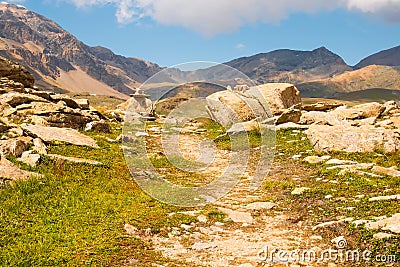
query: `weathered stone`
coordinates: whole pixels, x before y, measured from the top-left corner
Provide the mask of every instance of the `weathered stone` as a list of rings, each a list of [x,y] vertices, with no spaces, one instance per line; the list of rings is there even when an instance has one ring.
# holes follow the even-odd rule
[[[399,129],[400,129],[400,116],[396,116],[398,117],[391,117],[390,120],[393,124],[393,127]]]
[[[351,165],[355,164],[354,165],[358,164],[358,162],[349,160],[332,159],[329,160],[324,164],[329,165]]]
[[[400,194],[398,195],[382,196],[369,198],[369,201],[373,202],[376,201],[381,201],[396,200],[400,200]]]
[[[247,204],[245,208],[249,210],[259,211],[262,210],[270,210],[277,206],[275,203],[271,202],[255,202],[253,203]]]
[[[7,139],[9,140],[0,141],[0,155],[5,156],[9,156],[20,157],[24,151],[25,151],[29,148],[32,139],[28,137],[17,137],[19,138]]]
[[[123,103],[117,106],[117,111],[119,110],[125,112],[134,112],[139,114],[142,116],[149,116],[153,114],[153,108],[154,110],[153,102],[149,99],[147,95],[141,94],[133,94],[130,99]]]
[[[237,123],[233,124],[231,128],[227,130],[227,134],[231,135],[235,135],[248,132],[260,132],[260,130],[259,123],[256,121],[258,120],[250,120],[252,121],[248,121],[241,123]]]
[[[292,122],[289,122],[281,124],[275,126],[276,131],[277,130],[286,129],[308,129],[309,126],[308,125],[304,125],[298,124]]]
[[[386,168],[378,166],[374,166],[372,169],[373,172],[381,174],[387,175],[387,176],[400,177],[400,171],[397,170],[397,167]]]
[[[222,92],[217,92],[211,95],[206,98],[207,102],[207,107],[210,114],[212,118],[223,126],[228,127],[235,123],[245,122],[257,118],[252,109],[246,101],[250,101],[252,100],[247,98],[232,91],[220,91]]]
[[[300,195],[307,191],[311,190],[311,188],[305,187],[299,187],[301,188],[296,188],[290,193],[293,195]]]
[[[31,153],[34,151],[25,151],[25,153],[24,151],[19,159],[18,157],[18,161],[20,161],[32,167],[36,167],[39,162],[40,162],[41,156],[38,154]]]
[[[223,126],[226,127],[230,126],[235,123],[253,120],[256,118],[261,118],[264,120],[270,117],[280,115],[290,108],[301,104],[301,99],[299,91],[293,85],[287,84],[267,84],[256,87],[252,87],[244,92],[224,91],[218,92],[211,95],[206,98],[208,110],[212,118]],[[283,116],[280,122],[286,122],[290,119],[296,122],[300,112],[292,110]]]
[[[111,131],[111,127],[109,123],[103,120],[99,120],[101,121],[93,121],[86,124],[85,131],[94,131],[106,133],[110,133]]]
[[[12,107],[8,104],[4,102],[1,99],[0,102],[0,116],[5,117],[7,117],[17,112],[17,109],[16,109]]]
[[[33,102],[49,102],[45,99],[34,95],[24,93],[20,93],[12,92],[11,93],[7,93],[0,96],[0,102],[3,102],[9,104],[10,106],[15,107],[22,104],[25,104]]]
[[[308,156],[305,158],[303,160],[308,163],[312,164],[316,164],[327,161],[328,160],[332,157],[328,155],[326,156],[319,157],[317,156]]]
[[[46,155],[47,153],[47,148],[46,146],[40,138],[37,138],[33,139],[33,151],[34,151],[42,155]]]
[[[281,124],[289,122],[297,123],[299,122],[302,115],[300,107],[300,105],[296,105],[298,106],[289,107],[291,108],[284,110],[282,114],[280,114],[276,121],[276,124]]]
[[[75,102],[79,105],[81,109],[88,110],[90,109],[90,104],[88,99],[75,99]]]
[[[368,103],[354,106],[353,109],[358,110],[362,112],[362,117],[367,118],[374,117],[378,117],[385,111],[385,107],[381,104],[374,102],[370,103]]]
[[[222,212],[226,214],[233,222],[240,223],[247,223],[251,224],[253,221],[253,219],[250,213],[246,212],[235,211],[230,209],[226,208],[219,207],[218,209]]]
[[[22,170],[17,167],[12,163],[5,158],[4,157],[0,157],[0,178],[3,180],[9,180],[13,181],[18,180],[23,180],[28,178],[32,176],[41,176],[41,175],[34,173]]]
[[[373,235],[374,240],[375,239],[381,239],[379,240],[385,239],[389,239],[395,236],[393,234],[383,233],[385,232],[380,232]]]
[[[85,164],[94,165],[96,166],[103,165],[103,163],[97,161],[86,159],[73,157],[69,157],[53,154],[47,154],[48,157],[53,160],[60,163],[67,162],[72,163]]]
[[[73,129],[65,128],[49,127],[37,125],[27,125],[22,127],[24,131],[30,135],[35,138],[37,137],[41,139],[47,143],[52,143],[63,142],[75,145],[82,146],[87,146],[95,148],[99,148],[95,140],[85,135],[84,135]]]
[[[54,94],[56,95],[51,95],[50,97],[53,102],[57,102],[61,101],[65,102],[68,107],[75,109],[79,109],[81,108],[79,104],[73,99],[70,97],[66,95]]]
[[[302,109],[306,111],[326,111],[331,110],[344,105],[345,104],[337,103],[331,103],[323,102],[319,102],[315,104],[305,105],[302,106]]]
[[[383,152],[388,153],[395,152],[400,150],[400,139],[398,134],[391,130],[387,129],[367,127],[336,126],[335,126],[311,125],[307,131],[307,135],[315,150],[319,152],[331,152],[335,151],[356,152],[373,152],[379,150],[383,150]]]
[[[384,106],[384,111],[382,112],[382,116],[386,116],[390,115],[394,112],[398,111],[399,109],[399,107],[395,101],[389,101],[385,103],[384,102],[383,108]]]
[[[253,87],[248,90],[245,94],[249,96],[253,96],[264,99],[268,105],[269,109],[273,115],[279,115],[285,110],[291,107],[301,105],[301,98],[299,90],[295,86],[291,84],[283,83],[269,83],[267,84],[261,85],[255,88]],[[259,91],[262,95],[260,97]]]
[[[400,213],[396,213],[398,214],[395,214],[391,217],[376,221],[377,222],[370,222],[365,225],[367,229],[381,229],[386,231],[390,231],[397,234],[400,234]]]

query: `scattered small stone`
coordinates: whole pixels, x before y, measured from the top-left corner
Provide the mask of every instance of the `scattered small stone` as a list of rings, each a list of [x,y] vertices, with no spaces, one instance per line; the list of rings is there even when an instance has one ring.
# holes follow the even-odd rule
[[[326,194],[325,199],[332,199],[334,197],[331,195],[327,195]]]
[[[330,159],[332,157],[328,155],[320,157],[316,156],[309,156],[305,158],[304,157],[304,161],[310,164],[317,164],[325,161]]]
[[[386,175],[389,176],[396,177],[400,177],[400,171],[397,170],[397,167],[386,168],[378,166],[374,166],[372,169],[373,172]]]
[[[291,159],[295,160],[299,160],[301,157],[301,155],[295,155],[291,157],[293,158]]]
[[[245,264],[241,264],[236,267],[253,267],[253,265],[249,263],[243,263]]]
[[[125,224],[124,227],[124,229],[129,235],[134,236],[137,234],[138,230],[137,228],[129,224]]]
[[[305,187],[299,187],[301,188],[296,188],[290,193],[293,195],[300,195],[307,191],[311,190],[311,188]]]
[[[202,223],[207,223],[208,219],[207,220],[207,216],[203,215],[199,215],[197,218],[198,221]]]
[[[150,136],[148,133],[144,132],[138,132],[134,135],[137,137],[146,137]]]
[[[386,231],[390,231],[397,234],[400,234],[400,213],[396,213],[398,214],[395,214],[391,217],[376,221],[377,222],[370,222],[366,224],[366,228],[369,229],[381,229]]]
[[[33,151],[25,151],[25,153],[24,151],[19,159],[18,157],[18,161],[20,161],[32,167],[36,167],[39,162],[40,162],[41,156],[37,154],[34,154]]]
[[[219,210],[227,215],[233,222],[238,223],[250,223],[250,225],[253,221],[253,219],[250,213],[246,212],[235,211],[230,209],[226,208],[219,207]]]
[[[248,210],[260,211],[261,210],[269,210],[274,208],[275,206],[276,208],[276,204],[271,202],[255,202],[247,205],[246,208]]]
[[[329,165],[345,165],[358,164],[358,162],[349,160],[332,159],[329,160],[324,164]]]
[[[220,222],[219,223],[218,221],[214,223],[214,225],[220,227],[226,225],[224,223]]]
[[[394,236],[393,234],[383,233],[385,232],[380,232],[373,235],[374,240],[375,239],[389,239]]]
[[[375,201],[379,201],[394,200],[400,200],[400,194],[398,195],[385,196],[373,197],[368,200],[372,202]]]

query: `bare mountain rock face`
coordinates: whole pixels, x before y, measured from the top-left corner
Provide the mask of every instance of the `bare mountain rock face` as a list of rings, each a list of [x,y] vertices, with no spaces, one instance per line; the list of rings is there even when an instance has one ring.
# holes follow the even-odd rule
[[[230,66],[239,70],[254,80],[261,84],[275,82],[283,82],[296,84],[312,80],[328,78],[340,73],[353,69],[346,64],[342,58],[323,47],[310,51],[300,51],[284,49],[241,58],[225,63]]]
[[[88,92],[103,95],[111,95],[125,99],[138,86],[161,69],[158,65],[138,59],[119,56],[102,47],[89,47],[54,22],[21,6],[4,3],[0,3],[0,55],[17,62],[26,67],[35,77],[39,86],[49,90],[61,92],[65,90],[75,92]],[[25,81],[17,81],[32,88],[32,79]],[[0,72],[3,70],[0,64]]]

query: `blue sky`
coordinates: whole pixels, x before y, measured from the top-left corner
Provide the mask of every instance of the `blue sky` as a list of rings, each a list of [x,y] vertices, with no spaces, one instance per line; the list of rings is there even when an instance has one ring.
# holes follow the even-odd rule
[[[22,5],[55,21],[85,43],[92,46],[99,45],[109,48],[118,54],[145,59],[163,66],[170,66],[190,61],[202,61],[225,62],[235,58],[283,48],[302,50],[310,50],[323,46],[342,56],[347,64],[354,65],[363,58],[378,51],[400,45],[400,0],[340,0],[334,1],[296,0],[280,0],[280,2],[264,0],[144,0],[16,0]]]

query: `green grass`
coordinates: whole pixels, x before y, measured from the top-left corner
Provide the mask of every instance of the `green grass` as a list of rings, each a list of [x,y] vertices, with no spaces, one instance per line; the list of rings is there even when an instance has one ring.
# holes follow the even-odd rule
[[[315,152],[303,133],[297,133],[290,130],[277,132],[277,151],[275,160],[282,166],[282,170],[270,177],[264,185],[266,199],[279,203],[276,212],[288,212],[294,222],[303,221],[312,226],[324,222],[337,220],[341,218],[368,219],[384,215],[389,217],[400,212],[400,201],[389,201],[369,202],[369,197],[400,194],[400,178],[388,177],[377,178],[351,174],[339,175],[339,170],[328,170],[324,164],[309,164],[301,160],[295,160],[291,157],[302,153],[302,158],[309,155],[324,155]],[[330,244],[330,240],[338,236],[345,236],[351,248],[358,249],[369,249],[376,254],[389,255],[396,255],[400,261],[400,236],[395,237],[389,240],[381,241],[374,240],[372,236],[379,231],[367,230],[363,227],[355,228],[352,224],[344,223],[313,231],[317,235],[322,235],[326,244]],[[375,163],[380,166],[388,167],[395,166],[400,167],[400,154],[360,153],[330,153],[333,158],[353,160],[363,163]],[[291,195],[291,191],[297,187],[307,187],[312,189],[298,196]],[[332,200],[324,197],[328,195],[333,195]]]
[[[118,144],[107,143],[100,137],[97,141],[102,149],[94,149],[63,145],[50,147],[50,153],[57,153],[68,156],[78,156],[101,161],[107,165],[103,167],[97,167],[81,164],[55,164],[44,157],[43,161],[37,168],[21,167],[41,173],[44,177],[18,182],[0,189],[0,266],[81,266],[85,265],[96,266],[119,266],[133,258],[139,260],[141,266],[149,266],[153,263],[163,264],[167,261],[158,253],[153,250],[150,243],[126,235],[123,224],[128,223],[140,229],[151,228],[153,233],[163,232],[168,226],[177,226],[194,221],[193,217],[178,214],[171,217],[167,215],[182,209],[163,204],[149,197],[133,182],[125,163],[122,152]],[[115,138],[120,132],[114,131],[109,137]]]

